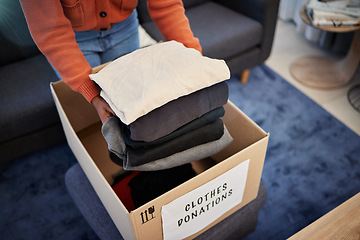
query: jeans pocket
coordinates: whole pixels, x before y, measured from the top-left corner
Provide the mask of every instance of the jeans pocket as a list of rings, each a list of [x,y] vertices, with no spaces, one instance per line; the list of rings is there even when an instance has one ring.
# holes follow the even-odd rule
[[[61,0],[61,2],[63,9],[65,17],[69,19],[73,27],[80,27],[84,25],[85,21],[85,19],[83,7],[80,1],[81,0]]]

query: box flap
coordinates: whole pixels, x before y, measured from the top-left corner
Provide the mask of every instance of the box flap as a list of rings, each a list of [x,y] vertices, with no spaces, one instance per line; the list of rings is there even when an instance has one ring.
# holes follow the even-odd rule
[[[61,106],[62,110],[66,115],[69,121],[68,121],[76,132],[78,132],[85,128],[86,128],[95,123],[101,121],[95,109],[81,94],[71,90],[69,86],[65,84],[62,80],[51,84],[51,88],[53,95],[54,100],[57,100]]]

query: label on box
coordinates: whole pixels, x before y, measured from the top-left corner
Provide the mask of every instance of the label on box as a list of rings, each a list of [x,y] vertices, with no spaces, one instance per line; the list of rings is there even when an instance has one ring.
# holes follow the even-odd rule
[[[165,240],[180,239],[186,238],[199,231],[214,221],[237,205],[242,202],[242,200],[245,188],[248,170],[250,159],[245,161],[205,184],[178,198],[166,205],[162,206],[162,216],[163,236]]]

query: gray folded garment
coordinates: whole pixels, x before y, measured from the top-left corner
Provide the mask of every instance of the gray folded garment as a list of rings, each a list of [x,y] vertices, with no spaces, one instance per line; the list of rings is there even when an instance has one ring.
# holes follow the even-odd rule
[[[147,148],[143,148],[133,149],[127,146],[124,140],[121,121],[116,117],[112,117],[103,124],[102,132],[109,146],[109,150],[117,156],[122,162],[118,160],[118,164],[127,167],[133,167],[145,164],[156,160],[165,158],[179,152],[216,140],[220,139],[224,132],[224,125],[220,117],[216,120],[184,134],[171,140],[158,145]]]
[[[157,108],[128,125],[130,132],[130,136],[132,140],[150,142],[165,136],[182,126],[210,111],[216,108],[223,106],[227,102],[229,94],[228,91],[228,86],[226,82],[221,82],[216,84],[179,98],[169,102],[162,106]]]
[[[155,171],[167,169],[179,166],[195,161],[210,157],[215,154],[219,152],[228,146],[233,140],[233,139],[224,124],[224,132],[223,136],[219,139],[214,141],[199,145],[181,152],[176,153],[170,156],[160,159],[137,166],[122,165],[125,170],[132,171]],[[109,151],[110,153],[111,160],[118,164],[123,162],[120,158],[111,151]]]

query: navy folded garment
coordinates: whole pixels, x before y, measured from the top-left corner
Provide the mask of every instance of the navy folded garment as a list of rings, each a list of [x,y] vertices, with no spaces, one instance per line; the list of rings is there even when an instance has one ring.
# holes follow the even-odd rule
[[[147,148],[156,145],[160,144],[173,139],[198,128],[216,120],[223,116],[225,112],[224,107],[219,107],[207,113],[185,125],[177,129],[173,132],[159,139],[150,142],[140,141],[135,141],[131,139],[130,135],[130,131],[126,128],[124,128],[124,137],[125,143],[133,149],[143,148]]]
[[[123,165],[123,160],[118,157],[119,156],[113,153],[114,152],[109,151],[110,157],[113,162],[123,166],[124,169],[130,171],[130,170],[137,171],[154,171],[172,168],[178,166],[209,157],[219,152],[228,146],[233,140],[230,134],[224,125],[224,133],[222,137],[218,140],[196,146],[192,148],[186,150],[172,155],[165,158],[156,160],[142,165],[136,166],[131,166]]]
[[[161,195],[185,182],[190,179],[197,175],[196,174],[192,167],[190,163],[184,165],[164,170],[155,171],[149,172],[141,172],[129,181],[128,185],[131,190],[131,196],[134,204],[136,208],[137,208]]]
[[[228,91],[228,86],[226,82],[221,82],[216,84],[179,98],[169,102],[162,106],[157,108],[128,125],[131,139],[137,141],[143,141],[150,142],[165,136],[182,126],[210,111],[216,108],[223,106],[227,102],[229,94]]]
[[[126,146],[123,137],[122,124],[119,118],[115,117],[111,117],[102,125],[102,132],[109,146],[109,150],[118,156],[123,162],[123,166],[137,166],[166,157],[193,147],[199,145],[220,139],[224,132],[224,124],[220,118],[196,129],[171,140],[158,145],[147,148],[132,149],[131,147]]]

